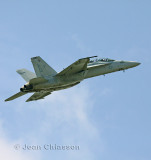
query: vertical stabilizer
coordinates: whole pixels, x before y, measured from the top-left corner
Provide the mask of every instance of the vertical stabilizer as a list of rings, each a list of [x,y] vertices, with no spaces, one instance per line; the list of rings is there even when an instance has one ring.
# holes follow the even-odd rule
[[[32,72],[27,70],[28,69],[20,69],[16,71],[17,73],[21,75],[23,79],[27,82],[29,82],[31,79],[36,78],[36,74]]]
[[[41,57],[38,56],[36,57],[31,58],[32,63],[36,74],[38,78],[39,77],[52,76],[57,74],[57,72],[44,61]]]

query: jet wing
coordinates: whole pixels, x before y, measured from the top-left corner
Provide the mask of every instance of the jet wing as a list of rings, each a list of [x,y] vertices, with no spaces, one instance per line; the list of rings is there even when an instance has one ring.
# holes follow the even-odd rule
[[[85,57],[87,58],[83,58],[78,60],[66,68],[62,71],[55,76],[69,75],[74,74],[78,72],[83,71],[87,69],[87,65],[92,57]],[[92,56],[95,57],[97,56]]]
[[[6,101],[10,101],[24,95],[28,93],[25,92],[18,92],[18,93],[12,96],[5,100]]]
[[[26,100],[26,102],[37,100],[42,99],[44,99],[44,97],[52,93],[50,92],[35,92],[31,97]]]

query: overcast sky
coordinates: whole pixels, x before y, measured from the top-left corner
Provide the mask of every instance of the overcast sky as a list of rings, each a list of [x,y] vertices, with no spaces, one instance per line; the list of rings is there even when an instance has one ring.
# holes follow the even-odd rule
[[[119,0],[62,0],[44,0],[22,1],[16,0],[12,1],[6,0],[4,1],[0,0],[0,58],[1,86],[0,93],[1,97],[0,108],[0,159],[10,160],[38,160],[61,159],[65,160],[69,159],[76,160],[82,159],[91,160],[151,160],[151,115],[151,97],[150,93],[151,85],[151,0],[127,0],[123,1]],[[4,102],[5,99],[18,92],[20,87],[26,83],[16,72],[17,69],[25,68],[29,70],[34,71],[30,58],[36,56],[40,56],[52,67],[58,72],[78,59],[95,55],[102,57],[106,57],[114,59],[136,61],[141,62],[141,66],[127,70],[125,73],[121,72],[112,73],[105,76],[100,76],[86,80],[72,88],[65,90],[54,92],[43,100],[25,103],[30,94],[23,96],[13,101],[8,102]],[[25,145],[43,146],[46,144],[65,146],[69,145],[80,146],[80,150],[24,150],[21,148]],[[17,144],[21,146],[17,150],[13,147]]]

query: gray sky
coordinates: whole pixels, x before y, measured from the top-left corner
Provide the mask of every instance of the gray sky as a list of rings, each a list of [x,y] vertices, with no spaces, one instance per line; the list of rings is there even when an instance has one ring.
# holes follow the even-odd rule
[[[151,119],[150,115],[151,111],[150,91],[151,85],[151,67],[150,63],[151,55],[151,2],[148,0],[143,1],[139,0],[114,1],[92,0],[81,0],[73,1],[69,0],[45,1],[16,1],[18,0],[10,1],[0,1],[0,58],[1,84],[0,138],[0,159],[10,160],[30,159],[44,160],[53,159],[70,159],[75,160],[79,159],[96,160],[151,160],[151,154],[150,150],[151,142],[151,127],[150,123]],[[141,62],[140,66],[128,70],[124,73],[118,72],[85,80],[77,86],[63,91],[54,92],[44,100],[27,103],[24,101],[30,96],[29,94],[10,102],[4,102],[5,99],[19,91],[19,89],[25,82],[16,72],[17,69],[24,68],[33,71],[33,69],[30,58],[34,56],[40,56],[58,72],[80,58],[95,55],[121,60],[129,60]],[[63,151],[55,150],[23,150],[22,148],[25,144],[42,146],[46,144],[59,145],[75,145],[80,146],[80,150],[67,150]],[[14,145],[19,144],[21,149],[15,150]]]

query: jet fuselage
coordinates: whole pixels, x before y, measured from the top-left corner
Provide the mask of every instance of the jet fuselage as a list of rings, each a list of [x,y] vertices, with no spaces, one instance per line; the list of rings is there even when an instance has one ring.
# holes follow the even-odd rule
[[[69,88],[79,83],[83,80],[89,78],[101,75],[103,75],[114,72],[128,69],[136,66],[140,64],[140,63],[132,61],[122,61],[114,60],[116,61],[112,61],[96,62],[88,63],[87,68],[88,69],[72,75],[66,76],[68,75],[62,76],[47,76],[43,78],[48,79],[48,82],[38,84],[33,86],[33,88],[28,90],[22,90],[28,92],[30,91],[32,92],[39,91],[54,91]],[[22,88],[24,88],[23,86]]]

